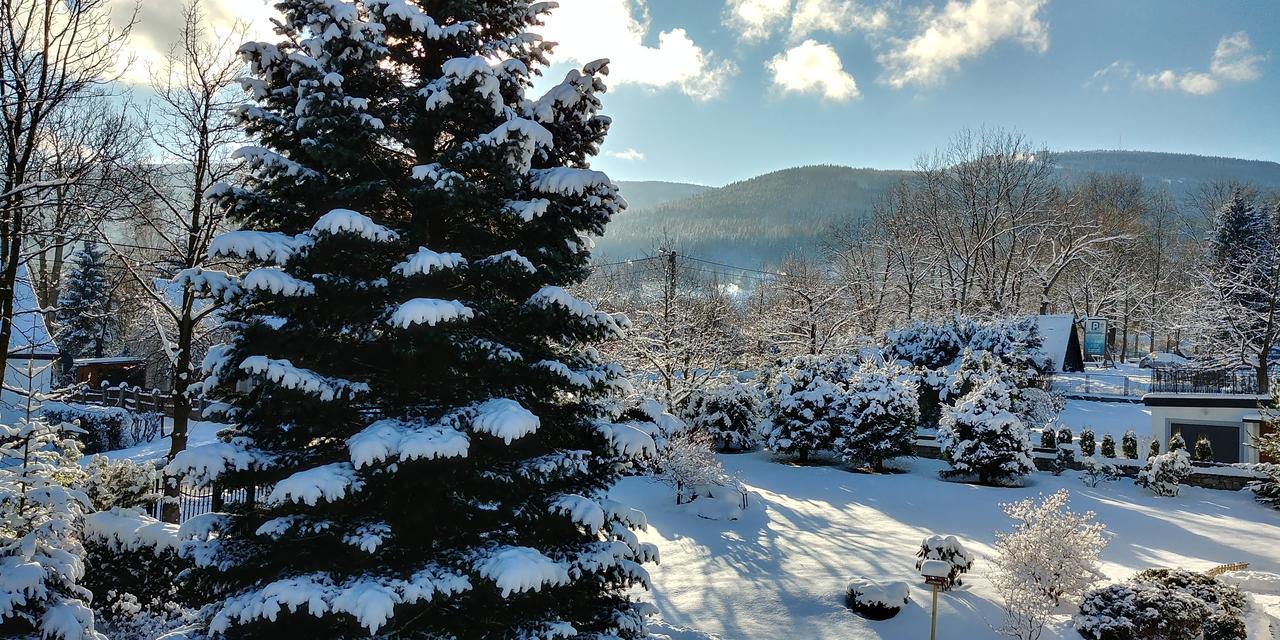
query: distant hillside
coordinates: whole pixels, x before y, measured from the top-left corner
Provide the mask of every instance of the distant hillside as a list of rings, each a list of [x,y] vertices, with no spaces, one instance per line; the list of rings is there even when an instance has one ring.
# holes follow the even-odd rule
[[[628,203],[630,209],[645,209],[693,196],[714,188],[709,186],[681,183],[657,181],[616,181],[621,193]]]
[[[1068,179],[1078,178],[1093,172],[1138,175],[1148,188],[1167,188],[1172,195],[1179,198],[1203,183],[1225,177],[1256,185],[1267,190],[1280,190],[1280,165],[1274,162],[1172,153],[1129,151],[1071,151],[1055,153],[1053,157],[1056,165]]]
[[[687,198],[648,208],[634,206],[614,220],[596,247],[597,256],[610,259],[633,257],[651,250],[666,231],[675,242],[676,247],[690,254],[754,265],[772,261],[793,251],[807,251],[816,246],[833,221],[860,217],[870,213],[874,200],[909,173],[901,171],[883,171],[832,166],[811,166],[778,171],[702,192]],[[623,183],[623,195],[627,196],[627,183]]]
[[[695,256],[751,267],[773,264],[789,253],[816,251],[833,223],[868,215],[877,199],[899,181],[912,175],[910,171],[859,169],[837,166],[809,166],[782,170],[716,188],[670,183],[619,183],[631,208],[611,222],[604,238],[597,241],[596,256],[609,260],[641,256],[652,250],[666,233],[679,249]],[[1228,176],[1270,190],[1280,190],[1280,163],[1166,153],[1121,151],[1078,151],[1054,153],[1055,162],[1065,182],[1079,179],[1093,172],[1138,175],[1149,188],[1166,188],[1178,199],[1204,182]],[[694,193],[682,198],[672,197],[683,189]]]

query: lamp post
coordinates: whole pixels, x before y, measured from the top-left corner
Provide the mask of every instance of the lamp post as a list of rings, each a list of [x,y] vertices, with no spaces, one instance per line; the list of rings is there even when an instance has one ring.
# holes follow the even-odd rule
[[[922,575],[925,579],[925,583],[932,587],[932,608],[931,617],[930,640],[936,640],[936,628],[938,601],[938,592],[940,587],[945,585],[951,570],[951,565],[948,561],[931,559],[923,562],[920,569]]]

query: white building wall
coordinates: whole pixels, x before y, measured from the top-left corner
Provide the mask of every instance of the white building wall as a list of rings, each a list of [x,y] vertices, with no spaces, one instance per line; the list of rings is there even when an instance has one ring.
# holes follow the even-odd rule
[[[1258,462],[1258,453],[1255,447],[1249,445],[1258,434],[1258,424],[1245,422],[1245,417],[1258,415],[1258,407],[1199,407],[1177,406],[1150,406],[1152,420],[1152,437],[1161,444],[1161,452],[1167,449],[1171,433],[1170,425],[1174,423],[1194,423],[1237,427],[1241,431],[1240,458],[1241,462]]]

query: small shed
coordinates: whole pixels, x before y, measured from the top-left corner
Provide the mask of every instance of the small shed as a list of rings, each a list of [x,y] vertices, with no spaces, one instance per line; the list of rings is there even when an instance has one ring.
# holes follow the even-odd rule
[[[8,347],[7,365],[4,374],[4,390],[0,392],[0,422],[11,424],[26,413],[28,392],[46,393],[53,389],[58,372],[59,349],[47,327],[44,314],[38,302],[25,264],[19,264],[14,287],[14,304],[12,326]]]
[[[1036,317],[1040,334],[1043,338],[1042,349],[1052,358],[1055,372],[1084,372],[1084,358],[1076,321],[1073,315],[1041,315]]]
[[[73,362],[76,383],[86,384],[94,390],[104,386],[116,386],[123,383],[133,387],[141,387],[146,385],[146,360],[140,357],[126,356],[87,358],[77,358]]]

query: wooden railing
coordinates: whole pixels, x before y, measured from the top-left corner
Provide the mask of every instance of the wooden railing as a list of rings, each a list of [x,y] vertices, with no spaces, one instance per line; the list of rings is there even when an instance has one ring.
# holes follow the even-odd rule
[[[58,391],[54,395],[59,401],[110,407],[121,407],[133,412],[148,412],[161,414],[172,419],[174,405],[172,395],[155,389],[147,390],[137,387],[118,386],[114,387],[91,388],[87,385],[78,385]],[[207,411],[213,403],[203,399],[193,399],[191,419],[199,420],[204,419]]]

